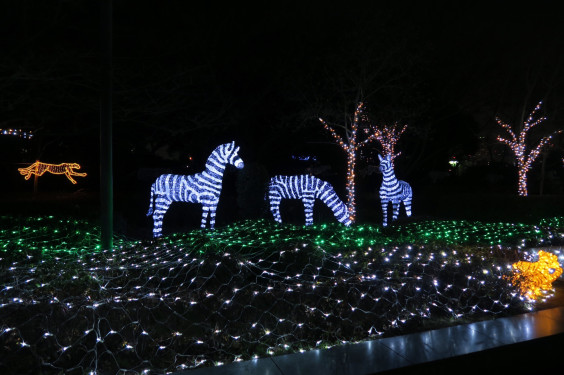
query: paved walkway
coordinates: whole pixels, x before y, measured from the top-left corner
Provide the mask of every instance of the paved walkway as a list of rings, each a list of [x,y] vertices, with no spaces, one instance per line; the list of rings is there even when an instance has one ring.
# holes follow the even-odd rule
[[[564,306],[519,315],[491,320],[353,344],[342,345],[325,350],[316,350],[234,363],[216,367],[201,368],[179,372],[174,375],[297,375],[301,374],[310,375],[318,374],[329,375],[367,374],[442,373],[474,373],[498,371],[515,374],[535,374],[559,368],[558,374],[564,372]]]

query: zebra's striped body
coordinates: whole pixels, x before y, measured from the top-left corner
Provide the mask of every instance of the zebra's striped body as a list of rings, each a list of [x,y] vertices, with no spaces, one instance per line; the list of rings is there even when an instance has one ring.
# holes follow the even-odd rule
[[[351,224],[347,206],[341,201],[330,184],[313,176],[307,175],[284,176],[280,175],[271,178],[269,186],[269,193],[270,208],[275,220],[281,224],[280,205],[282,199],[301,199],[304,205],[304,208],[306,221],[305,225],[313,225],[313,210],[315,199],[319,199],[325,203],[333,212],[338,221],[347,226]]]
[[[203,172],[192,175],[183,175],[165,174],[158,177],[151,187],[151,200],[147,216],[152,214],[154,223],[153,236],[159,238],[162,234],[162,224],[165,213],[174,201],[196,203],[202,204],[201,228],[205,228],[209,217],[210,228],[214,229],[216,210],[222,186],[222,179],[226,165],[230,164],[239,169],[243,168],[244,164],[238,153],[239,147],[235,147],[234,141],[217,147],[208,158]]]
[[[382,206],[383,216],[383,226],[387,227],[388,211],[388,205],[391,201],[393,208],[393,214],[392,221],[397,219],[399,213],[400,203],[403,201],[407,216],[411,216],[412,191],[411,187],[407,182],[399,180],[396,178],[390,156],[389,154],[384,158],[379,155],[378,154],[380,162],[379,170],[383,173],[383,180],[379,192]]]

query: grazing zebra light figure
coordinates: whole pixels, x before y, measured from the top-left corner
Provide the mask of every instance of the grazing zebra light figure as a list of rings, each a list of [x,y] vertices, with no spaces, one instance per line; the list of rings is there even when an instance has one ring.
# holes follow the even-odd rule
[[[410,185],[406,181],[397,180],[394,171],[390,155],[388,155],[384,158],[380,155],[378,155],[380,162],[379,170],[383,175],[383,181],[379,191],[383,213],[383,226],[387,227],[388,209],[388,205],[391,201],[393,208],[393,214],[392,221],[397,219],[399,213],[400,203],[403,202],[404,204],[407,216],[411,216],[412,190]]]
[[[201,228],[205,228],[209,214],[210,228],[214,229],[216,210],[222,186],[223,173],[228,163],[239,169],[243,168],[244,162],[238,155],[239,147],[235,147],[235,142],[219,145],[208,158],[203,172],[192,175],[183,175],[165,174],[158,177],[151,187],[151,199],[147,216],[152,214],[154,223],[153,236],[159,238],[162,234],[162,225],[164,216],[173,201],[196,203],[202,203],[202,210]]]
[[[276,222],[282,223],[280,212],[280,204],[282,199],[301,199],[304,205],[305,217],[306,221],[305,225],[313,225],[313,209],[316,198],[322,200],[333,212],[338,221],[347,226],[351,224],[349,212],[347,207],[339,198],[331,185],[327,182],[310,175],[305,175],[285,176],[279,175],[271,178],[269,185],[269,193],[270,208]]]

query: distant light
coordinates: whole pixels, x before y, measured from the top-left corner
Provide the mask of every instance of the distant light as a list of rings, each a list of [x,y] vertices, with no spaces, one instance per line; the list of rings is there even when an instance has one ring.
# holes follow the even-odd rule
[[[25,139],[30,139],[34,136],[32,131],[28,131],[20,129],[4,129],[0,128],[0,135],[7,135],[19,137]]]
[[[290,157],[294,160],[305,161],[317,161],[317,157],[315,156],[308,156],[310,155],[303,156],[297,155],[293,155]]]

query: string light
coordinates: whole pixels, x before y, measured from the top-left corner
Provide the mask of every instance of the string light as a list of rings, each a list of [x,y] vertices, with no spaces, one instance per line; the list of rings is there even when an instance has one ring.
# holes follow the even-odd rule
[[[528,196],[527,183],[528,173],[533,163],[540,154],[541,150],[547,145],[554,135],[563,132],[560,130],[542,138],[534,149],[527,151],[527,136],[530,130],[545,120],[547,117],[541,117],[535,120],[535,115],[542,105],[542,100],[535,107],[524,122],[519,132],[513,130],[511,125],[503,122],[500,118],[496,117],[497,123],[509,134],[509,138],[505,138],[499,135],[497,137],[497,141],[501,142],[509,146],[513,152],[517,163],[518,173],[518,192],[519,196]]]
[[[160,237],[162,233],[162,227],[164,216],[172,203],[176,201],[202,204],[201,228],[206,228],[209,215],[209,225],[212,230],[215,224],[216,211],[222,187],[223,174],[228,163],[239,169],[244,168],[244,162],[238,155],[239,147],[235,147],[235,142],[219,145],[208,158],[203,172],[192,175],[181,175],[165,174],[158,177],[151,187],[150,205],[146,216],[152,215],[154,223],[153,230],[153,237]]]
[[[532,299],[537,299],[543,295],[543,291],[547,291],[552,289],[552,283],[562,275],[563,270],[558,261],[557,255],[541,250],[538,253],[538,260],[535,262],[520,261],[511,265],[514,270],[513,275],[507,277],[512,283],[520,289],[522,295]]]
[[[339,198],[331,185],[327,182],[310,175],[284,176],[278,176],[271,178],[269,185],[269,198],[271,211],[276,221],[282,223],[280,212],[280,204],[282,199],[300,199],[303,201],[305,214],[305,225],[313,225],[313,211],[315,200],[320,199],[331,209],[338,221],[347,226],[351,225],[347,207]]]
[[[269,220],[245,221],[212,231],[199,230],[171,235],[163,239],[143,241],[117,237],[112,250],[99,250],[98,229],[86,220],[59,219],[54,217],[20,218],[0,216],[0,267],[7,271],[0,274],[0,313],[3,317],[0,329],[0,340],[5,364],[16,373],[47,366],[54,371],[96,372],[109,374],[150,372],[163,373],[210,365],[303,351],[409,332],[410,327],[438,322],[479,319],[524,312],[529,306],[504,278],[512,271],[511,263],[523,255],[522,242],[562,241],[559,230],[564,227],[564,217],[544,220],[535,225],[457,221],[428,221],[382,230],[381,226],[361,225],[349,227],[334,223],[307,226],[275,225]],[[480,244],[471,247],[460,244]]]
[[[401,155],[401,151],[396,153],[395,148],[398,141],[407,128],[407,125],[405,125],[400,129],[398,128],[398,124],[394,122],[394,125],[384,125],[380,127],[376,126],[370,126],[369,128],[365,128],[364,131],[366,134],[373,133],[380,144],[382,148],[383,154],[385,157],[389,155],[393,167],[394,161],[397,157]]]
[[[32,139],[34,135],[32,131],[27,131],[20,129],[4,129],[0,128],[0,135],[8,135],[15,136],[21,138],[28,139]]]
[[[18,168],[19,173],[25,176],[25,180],[29,180],[32,174],[40,176],[47,172],[52,173],[50,174],[61,175],[63,174],[74,184],[78,183],[71,177],[73,176],[84,177],[88,175],[85,173],[80,173],[75,171],[75,169],[79,169],[82,167],[77,163],[72,163],[50,164],[38,161],[25,168]]]

